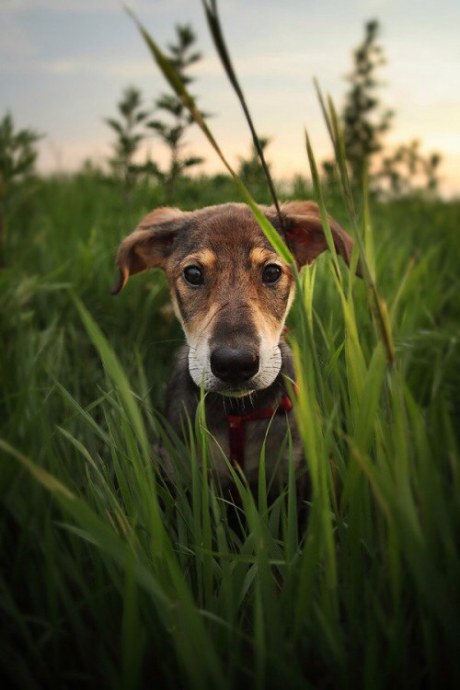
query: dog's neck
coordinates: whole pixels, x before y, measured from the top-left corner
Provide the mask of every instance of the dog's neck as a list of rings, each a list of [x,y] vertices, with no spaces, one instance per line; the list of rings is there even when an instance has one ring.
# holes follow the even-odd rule
[[[270,386],[243,397],[224,396],[216,392],[206,392],[204,401],[207,427],[220,448],[225,447],[232,462],[246,468],[251,473],[257,472],[257,460],[264,437],[264,429],[263,422],[270,426],[271,442],[277,450],[285,437],[286,425],[283,417],[292,407],[292,399],[290,381],[294,385],[292,357],[289,347],[282,340],[279,344],[282,357],[282,365],[277,377]],[[179,431],[183,428],[184,412],[193,423],[201,395],[200,387],[195,384],[189,371],[188,346],[184,345],[177,354],[176,365],[171,375],[166,398],[166,416],[173,429]],[[222,459],[220,450],[216,457]]]
[[[209,392],[206,396],[206,403],[208,411],[222,411],[227,415],[245,415],[261,408],[270,407],[276,407],[282,396],[286,393],[285,376],[282,370],[271,386],[261,390],[255,391],[249,395],[242,397],[235,397]]]

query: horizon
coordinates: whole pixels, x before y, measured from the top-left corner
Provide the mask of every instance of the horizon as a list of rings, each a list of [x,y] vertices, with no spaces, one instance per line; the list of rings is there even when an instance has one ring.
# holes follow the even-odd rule
[[[276,179],[291,179],[297,174],[310,177],[303,136],[307,128],[318,162],[331,157],[332,150],[312,83],[316,76],[324,92],[331,95],[339,112],[348,86],[343,76],[352,69],[352,51],[363,41],[365,23],[374,17],[380,24],[379,41],[388,63],[377,72],[384,84],[377,94],[382,106],[396,111],[393,124],[384,140],[385,151],[418,138],[422,154],[441,153],[440,192],[446,197],[460,195],[460,140],[457,123],[460,119],[460,80],[454,59],[459,54],[455,29],[460,10],[454,0],[441,0],[433,7],[407,0],[354,0],[349,3],[325,0],[319,8],[312,4],[290,0],[281,7],[271,0],[265,0],[270,10],[263,13],[261,0],[256,0],[249,6],[241,0],[228,0],[219,4],[221,19],[227,44],[260,137],[271,139],[266,153]],[[116,107],[124,88],[132,84],[140,90],[149,106],[168,87],[154,64],[133,23],[118,3],[107,0],[59,2],[55,0],[12,0],[0,8],[5,30],[0,38],[2,116],[9,110],[17,128],[32,128],[45,136],[39,141],[38,171],[43,174],[70,173],[80,168],[87,158],[101,166],[110,155],[113,135],[103,118],[116,115]],[[232,164],[250,153],[251,137],[238,103],[212,45],[200,2],[140,0],[129,5],[162,48],[174,39],[174,25],[189,23],[197,35],[196,47],[204,56],[191,72],[196,80],[191,87],[204,111],[214,113],[209,125]],[[207,159],[197,172],[212,174],[225,171],[196,126],[187,137],[190,151]],[[153,137],[144,147],[158,164],[164,162],[164,151]]]

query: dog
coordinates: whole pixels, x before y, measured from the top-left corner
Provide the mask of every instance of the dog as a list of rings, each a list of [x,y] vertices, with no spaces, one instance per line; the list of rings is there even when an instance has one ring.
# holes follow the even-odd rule
[[[266,475],[277,481],[285,481],[288,470],[287,428],[291,431],[294,462],[297,469],[302,465],[302,449],[290,410],[294,376],[291,353],[282,336],[286,318],[294,298],[295,282],[291,270],[269,243],[247,205],[238,203],[228,203],[185,212],[175,208],[159,208],[149,213],[121,243],[117,255],[119,274],[112,289],[112,294],[118,294],[130,276],[150,268],[159,267],[165,272],[174,309],[186,336],[186,345],[179,351],[166,394],[166,418],[177,434],[184,428],[184,414],[194,420],[200,396],[200,388],[204,389],[206,420],[211,440],[209,451],[211,466],[221,485],[228,485],[232,479],[227,458],[243,471],[250,485],[256,485],[261,449],[264,444]],[[261,211],[287,244],[299,268],[310,263],[327,248],[318,205],[311,201],[293,201],[282,204],[279,214],[274,207],[259,206]],[[336,252],[350,265],[353,240],[333,218],[328,219]],[[163,464],[167,474],[173,477],[175,472],[169,459],[164,457]]]

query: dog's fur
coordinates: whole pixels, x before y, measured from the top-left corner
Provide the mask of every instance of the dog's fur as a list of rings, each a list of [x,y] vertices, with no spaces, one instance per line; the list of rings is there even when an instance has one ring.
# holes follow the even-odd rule
[[[166,415],[173,428],[181,433],[184,410],[194,420],[201,385],[206,392],[206,417],[209,430],[216,443],[210,444],[213,469],[224,485],[230,478],[222,452],[229,455],[227,415],[243,415],[267,406],[275,409],[286,390],[286,378],[293,379],[290,350],[282,339],[284,323],[294,296],[294,279],[289,268],[268,242],[248,207],[242,204],[229,203],[186,213],[174,208],[160,208],[147,215],[130,235],[121,242],[117,257],[119,275],[112,290],[115,295],[125,286],[129,276],[152,267],[161,267],[166,275],[175,312],[185,332],[187,344],[180,352],[168,388]],[[288,245],[299,267],[312,262],[327,246],[317,205],[306,200],[285,203],[281,208],[281,221],[274,207],[259,207]],[[250,483],[256,481],[261,447],[268,429],[265,452],[267,476],[274,473],[281,479],[286,475],[287,462],[279,457],[291,415],[279,414],[271,418],[246,423],[246,434],[244,471]],[[349,264],[353,244],[351,239],[333,218],[328,218],[336,251]],[[296,461],[300,462],[301,450],[295,450]]]

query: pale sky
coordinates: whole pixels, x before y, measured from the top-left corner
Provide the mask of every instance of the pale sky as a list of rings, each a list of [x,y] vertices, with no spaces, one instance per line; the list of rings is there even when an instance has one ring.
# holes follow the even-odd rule
[[[331,95],[340,110],[347,85],[343,77],[352,67],[351,50],[362,41],[365,21],[376,17],[381,25],[381,40],[388,63],[379,73],[385,84],[380,93],[382,102],[396,111],[393,127],[387,138],[388,145],[420,139],[425,153],[437,150],[443,155],[442,190],[446,195],[460,194],[460,0],[242,0],[219,0],[220,15],[229,48],[260,135],[272,138],[267,154],[277,179],[309,171],[303,137],[307,127],[318,159],[330,156],[331,149],[311,80],[317,76],[323,90]],[[112,134],[102,118],[114,115],[123,89],[131,84],[140,88],[148,106],[167,88],[134,25],[117,0],[0,0],[0,118],[9,109],[18,127],[30,126],[46,135],[40,143],[39,168],[45,172],[73,170],[87,157],[103,163],[109,154]],[[174,38],[174,24],[190,22],[198,35],[198,47],[205,56],[193,71],[197,79],[192,88],[203,110],[215,114],[209,124],[232,164],[249,151],[250,136],[238,103],[225,77],[210,38],[200,0],[127,0],[126,4],[133,9],[158,43],[164,47]],[[223,168],[196,127],[189,135],[190,151],[206,157],[204,171],[213,172]],[[153,138],[148,145],[155,160],[161,160],[164,153]]]

